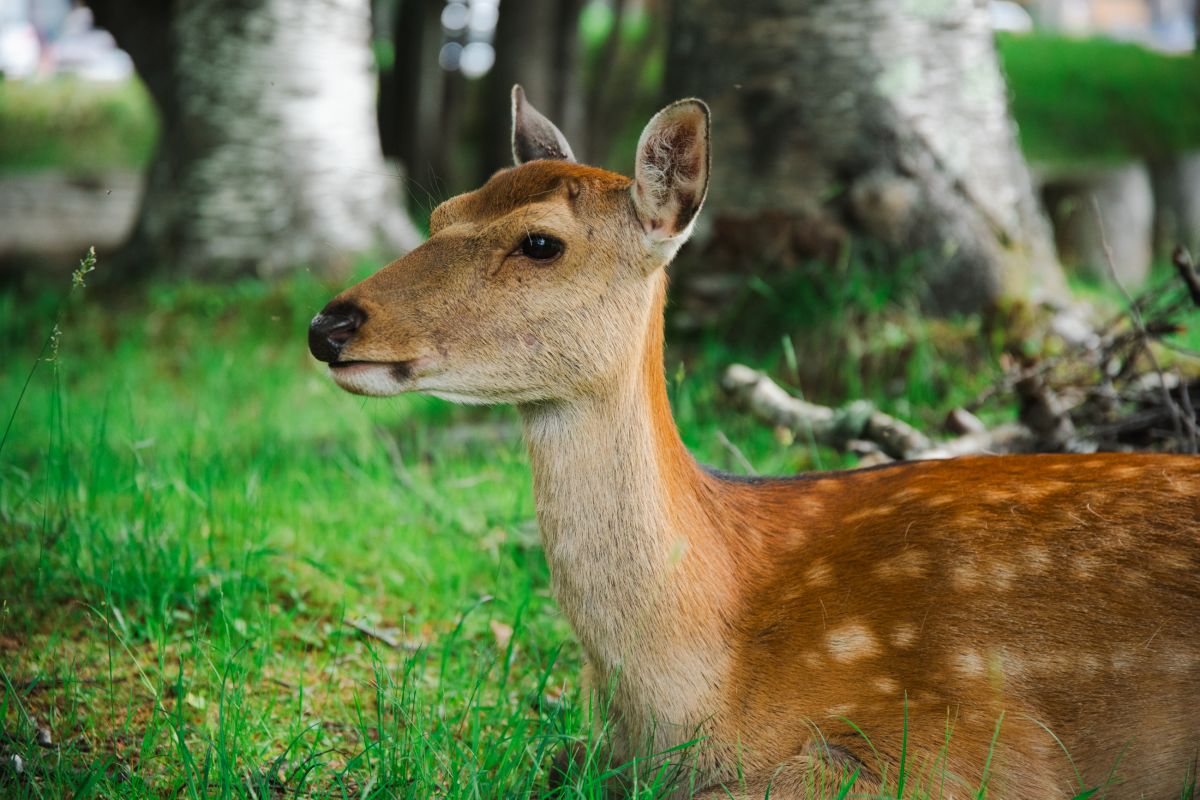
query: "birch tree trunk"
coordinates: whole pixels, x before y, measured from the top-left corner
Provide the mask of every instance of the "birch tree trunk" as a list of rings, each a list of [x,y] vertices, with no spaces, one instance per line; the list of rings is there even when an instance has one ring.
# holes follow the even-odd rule
[[[706,256],[738,258],[744,263],[789,262],[835,255],[849,237],[881,241],[893,256],[920,253],[932,308],[944,311],[978,309],[1011,294],[1038,300],[1063,296],[1065,284],[1009,118],[1005,89],[983,0],[749,0],[739,3],[693,0],[675,4],[668,63],[670,96],[700,95],[713,106],[714,148]]]
[[[162,136],[129,252],[142,268],[213,277],[242,273],[273,274],[304,266],[320,267],[343,262],[353,255],[383,244],[394,252],[412,248],[421,238],[401,208],[401,176],[383,160],[375,115],[376,82],[371,61],[368,0],[178,0],[146,5],[133,0],[91,0],[98,22],[109,29],[133,58],[160,111]]]

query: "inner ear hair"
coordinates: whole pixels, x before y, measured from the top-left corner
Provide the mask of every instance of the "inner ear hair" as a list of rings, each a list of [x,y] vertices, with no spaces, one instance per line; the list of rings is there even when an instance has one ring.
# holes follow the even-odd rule
[[[667,239],[687,234],[706,196],[710,163],[709,128],[709,110],[701,100],[687,99],[667,106],[650,120],[639,139],[635,168],[634,201],[643,228],[651,237]]]
[[[529,161],[542,159],[576,161],[570,146],[562,132],[548,119],[538,111],[527,101],[523,88],[518,84],[512,88],[512,147],[514,162],[518,166]]]

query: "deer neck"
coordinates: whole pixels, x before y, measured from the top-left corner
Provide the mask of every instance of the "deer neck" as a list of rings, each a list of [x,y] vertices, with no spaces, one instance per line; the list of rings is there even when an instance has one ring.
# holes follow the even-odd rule
[[[648,330],[627,374],[594,396],[562,403],[523,407],[522,414],[532,467],[539,525],[556,597],[602,679],[619,670],[621,683],[659,692],[670,687],[652,686],[652,675],[673,674],[685,680],[714,684],[713,668],[713,650],[722,599],[729,587],[728,560],[712,550],[720,545],[711,525],[711,483],[683,446],[671,414],[664,375],[662,309],[666,276],[652,300]]]

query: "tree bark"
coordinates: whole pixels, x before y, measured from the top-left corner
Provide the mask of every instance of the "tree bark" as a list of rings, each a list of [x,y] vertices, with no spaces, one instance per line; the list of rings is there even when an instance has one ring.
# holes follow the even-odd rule
[[[546,111],[573,146],[577,147],[583,140],[586,130],[586,106],[581,77],[581,45],[578,33],[584,0],[560,0],[556,9],[554,41],[553,69],[556,79],[551,90],[550,104]]]
[[[512,166],[511,128],[508,124],[511,114],[511,88],[516,83],[521,83],[531,104],[553,116],[556,53],[560,49],[554,41],[559,4],[556,0],[522,0],[501,4],[495,36],[496,61],[488,77],[488,90],[484,102],[485,135],[480,180],[487,180],[496,169]]]
[[[930,307],[943,311],[979,309],[1011,295],[1037,299],[1062,297],[1065,287],[1048,228],[1035,199],[1028,170],[1018,150],[985,3],[980,0],[939,0],[917,3],[871,0],[848,4],[829,0],[751,0],[736,4],[707,0],[675,3],[667,73],[671,96],[699,95],[712,105],[714,124],[713,169],[707,216],[712,229],[699,232],[703,257],[749,264],[835,257],[850,236],[881,241],[894,258],[916,253],[922,255]]]
[[[417,196],[421,195],[445,175],[440,174],[441,154],[445,149],[443,133],[440,129],[444,87],[447,77],[438,60],[443,34],[440,18],[444,0],[402,0],[396,16],[393,35],[396,57],[390,83],[394,93],[390,103],[396,110],[398,119],[394,129],[397,137],[395,145],[398,156],[408,169],[411,179],[418,185]]]
[[[372,71],[368,0],[182,0],[147,5],[130,0],[90,0],[97,19],[131,55],[161,114],[162,136],[128,254],[139,268],[211,277],[245,273],[274,274],[304,266],[321,267],[345,262],[352,255],[383,244],[394,251],[412,248],[421,238],[400,205],[401,176],[383,160],[375,113],[376,81]]]

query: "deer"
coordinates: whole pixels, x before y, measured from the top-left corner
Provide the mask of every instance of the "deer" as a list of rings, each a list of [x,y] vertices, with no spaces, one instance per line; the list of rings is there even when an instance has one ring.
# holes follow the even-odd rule
[[[512,166],[433,210],[426,242],[333,298],[310,324],[309,348],[341,389],[374,397],[418,391],[459,403],[516,405],[532,470],[538,524],[554,595],[586,656],[585,685],[610,694],[607,745],[616,764],[694,743],[675,795],[714,798],[936,797],[961,798],[1181,797],[1200,750],[1200,459],[1170,454],[1003,455],[897,463],[864,469],[762,478],[735,477],[699,465],[684,445],[672,415],[664,371],[664,312],[668,265],[691,234],[708,190],[711,115],[702,100],[682,99],[656,113],[639,136],[633,178],[577,162],[563,133],[529,103],[519,85],[512,92]]]

